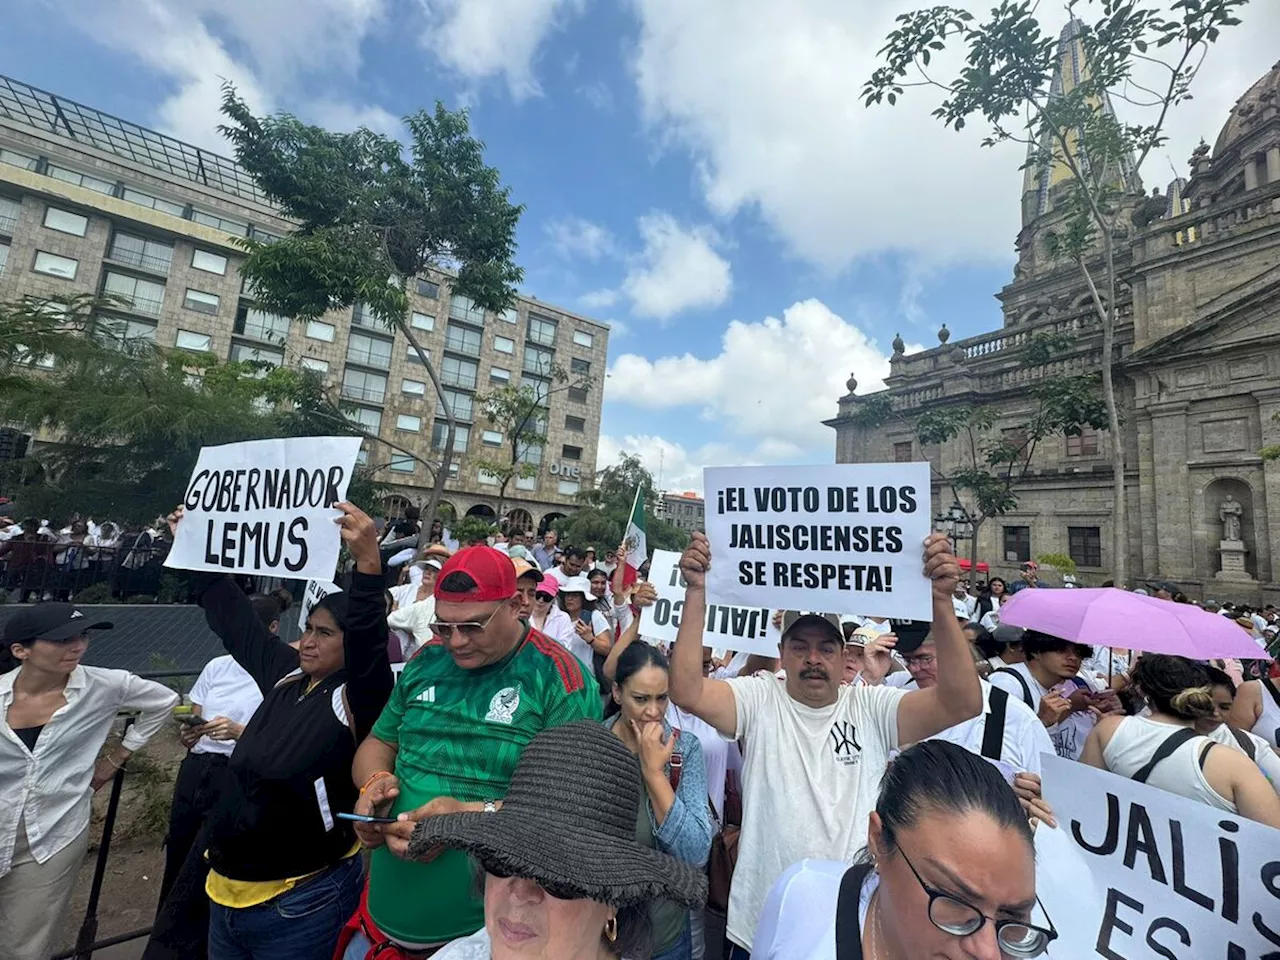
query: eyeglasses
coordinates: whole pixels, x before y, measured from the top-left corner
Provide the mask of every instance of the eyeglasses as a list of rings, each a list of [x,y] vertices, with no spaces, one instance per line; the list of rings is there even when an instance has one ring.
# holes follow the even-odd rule
[[[536,883],[550,896],[559,900],[579,900],[584,899],[582,892],[571,887],[546,881],[540,878],[528,877],[514,872],[490,858],[478,857],[482,869],[488,874],[498,879],[508,879],[514,877],[520,877],[531,880]]]
[[[551,602],[555,597],[551,594],[539,591],[534,594],[536,599],[542,602]]]
[[[930,653],[917,655],[904,655],[903,660],[908,669],[917,668],[927,668],[936,662],[936,656]]]
[[[429,624],[430,630],[444,641],[450,639],[455,630],[470,638],[477,636],[483,632],[501,609],[503,605],[499,605],[484,622],[454,622],[434,621]]]
[[[898,850],[919,884],[929,897],[927,912],[930,920],[940,931],[956,937],[972,936],[989,920],[993,923],[1001,950],[1011,956],[1021,958],[1034,958],[1042,955],[1050,943],[1059,936],[1037,895],[1036,902],[1051,927],[1047,930],[1023,920],[990,918],[972,904],[932,887],[925,882],[900,846]]]

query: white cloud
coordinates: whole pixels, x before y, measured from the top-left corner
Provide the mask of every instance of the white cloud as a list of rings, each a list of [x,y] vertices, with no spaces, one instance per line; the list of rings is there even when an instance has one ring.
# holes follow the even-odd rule
[[[567,259],[584,259],[593,261],[613,254],[616,248],[613,236],[605,227],[580,217],[570,216],[550,221],[546,226],[546,232],[556,252]]]
[[[638,456],[643,466],[651,473],[657,488],[672,491],[691,491],[701,495],[703,488],[703,468],[710,466],[727,466],[793,462],[797,452],[792,449],[781,449],[769,444],[761,444],[753,450],[740,450],[722,443],[711,443],[691,450],[676,442],[654,435],[628,435],[621,437],[602,434],[598,446],[597,471],[616,465],[623,454]]]
[[[497,76],[504,78],[513,99],[519,100],[538,95],[542,92],[534,73],[534,62],[545,39],[568,19],[582,12],[586,0],[418,0],[428,21],[420,41],[443,65],[472,81]]]
[[[622,284],[622,290],[632,302],[633,312],[642,317],[652,317],[664,320],[688,309],[717,307],[726,302],[732,290],[731,265],[715,250],[720,241],[714,230],[704,226],[685,227],[668,214],[659,212],[641,217],[637,224],[644,242],[644,250],[635,261]]]
[[[649,409],[696,408],[704,419],[726,425],[731,433],[757,444],[751,455],[777,461],[799,456],[805,451],[833,448],[834,433],[821,422],[835,415],[837,399],[846,393],[845,382],[852,371],[859,381],[858,393],[880,388],[889,370],[888,356],[859,327],[835,314],[822,302],[812,299],[793,303],[780,318],[768,317],[756,324],[733,320],[723,335],[720,354],[706,359],[687,354],[651,360],[635,354],[623,354],[613,363],[606,381],[606,400],[611,403],[627,403]]]
[[[620,295],[616,290],[608,289],[598,289],[579,296],[579,302],[584,309],[595,310],[606,309],[613,306],[618,302]]]
[[[920,7],[919,0],[791,0],[782,16],[775,0],[631,0],[642,26],[634,60],[634,76],[645,119],[671,145],[688,152],[697,163],[705,199],[719,215],[755,210],[777,232],[794,255],[835,270],[868,253],[900,249],[931,260],[1010,260],[1019,220],[1020,148],[982,149],[980,123],[959,134],[944,129],[930,114],[937,98],[913,89],[893,107],[864,108],[859,96],[896,14]],[[1236,97],[1272,64],[1280,28],[1280,3],[1253,3],[1242,12],[1243,26],[1224,32],[1195,85],[1195,99],[1175,111],[1168,126],[1173,139],[1168,152],[1180,173],[1200,134],[1212,141]],[[1163,156],[1156,156],[1145,171],[1150,184],[1165,183],[1172,175]],[[985,15],[990,0],[966,0],[962,5]],[[1048,19],[1063,15],[1057,3],[1042,13]]]

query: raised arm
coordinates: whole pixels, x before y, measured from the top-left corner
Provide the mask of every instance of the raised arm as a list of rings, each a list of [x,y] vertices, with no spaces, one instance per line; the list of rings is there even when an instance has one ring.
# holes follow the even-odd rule
[[[340,525],[341,535],[356,563],[352,578],[344,643],[347,676],[346,691],[358,741],[366,738],[386,704],[394,682],[387,651],[388,633],[383,592],[384,588],[380,555],[373,520],[349,501],[336,504],[344,515],[336,520]]]
[[[703,634],[706,617],[705,575],[711,564],[709,541],[703,532],[693,532],[690,544],[681,557],[680,568],[686,582],[686,594],[676,641],[670,657],[670,698],[677,706],[699,717],[726,737],[737,737],[737,708],[735,696],[729,683],[704,677],[702,669]]]
[[[618,661],[622,654],[639,637],[640,625],[644,609],[656,601],[656,592],[650,583],[639,583],[634,598],[636,606],[640,609],[640,614],[633,617],[630,622],[621,632],[619,637],[602,666],[602,674],[610,681],[614,680]]]
[[[932,580],[932,617],[931,634],[936,645],[938,683],[929,689],[914,691],[902,698],[898,708],[898,730],[900,743],[915,743],[980,714],[983,706],[983,697],[974,662],[954,611],[952,596],[961,571],[946,534],[934,533],[925,540],[924,573]]]

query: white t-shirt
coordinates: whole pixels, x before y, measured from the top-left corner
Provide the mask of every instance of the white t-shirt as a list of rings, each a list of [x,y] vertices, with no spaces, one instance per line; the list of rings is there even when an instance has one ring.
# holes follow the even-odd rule
[[[708,795],[717,820],[723,822],[723,815],[726,775],[729,770],[734,770],[740,782],[742,762],[738,744],[720,737],[713,727],[698,717],[682,710],[669,702],[666,714],[666,722],[683,733],[696,736],[702,748],[706,769]]]
[[[238,724],[246,725],[264,698],[255,680],[229,654],[212,659],[200,674],[189,694],[190,701],[201,706],[201,714],[207,721],[222,716]],[[231,755],[237,741],[217,741],[205,736],[200,738],[192,749],[192,753],[201,753]]]
[[[1008,695],[1000,760],[1019,772],[1042,773],[1041,754],[1055,752],[1054,742],[1036,714],[1027,707],[1019,696]],[[990,713],[990,695],[993,685],[980,680],[983,691],[983,714],[946,729],[929,739],[949,741],[975,754],[980,755]]]
[[[1239,730],[1240,735],[1253,743],[1253,759],[1275,789],[1280,794],[1280,756],[1267,741],[1253,733]],[[1246,756],[1249,756],[1226,723],[1224,723],[1207,735],[1212,741],[1226,746]]]
[[[479,931],[470,936],[449,942],[435,954],[435,960],[491,960],[491,941],[486,929],[482,927]]]
[[[835,704],[813,709],[790,698],[784,683],[764,674],[726,681],[734,692],[737,712],[736,736],[744,741],[743,813],[738,860],[728,904],[727,936],[748,951],[768,890],[789,865],[809,857],[852,861],[866,845],[868,822],[891,751],[898,747],[898,706],[906,692],[885,687],[840,686]]]
[[[1087,711],[1077,711],[1047,730],[1058,756],[1078,761],[1088,734],[1096,724],[1096,718]],[[990,684],[1005,690],[1011,697],[1025,704],[1024,691],[1029,691],[1032,701],[1030,708],[1037,716],[1041,699],[1050,692],[1050,688],[1043,687],[1030,671],[1025,662],[1007,665],[1006,669],[1019,675],[1025,682],[1025,686],[1007,672],[993,672],[987,679]],[[1080,674],[1076,677],[1096,693],[1100,690],[1100,685],[1084,674]]]
[[[574,579],[564,572],[560,566],[553,566],[545,571],[545,575],[549,576],[556,581],[559,587],[563,589],[571,579]]]

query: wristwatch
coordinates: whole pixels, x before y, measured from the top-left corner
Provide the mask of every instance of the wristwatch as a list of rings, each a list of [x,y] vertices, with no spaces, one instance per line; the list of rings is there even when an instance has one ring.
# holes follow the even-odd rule
[[[492,814],[497,812],[496,800],[486,800],[483,804],[483,813],[488,814]]]

